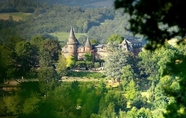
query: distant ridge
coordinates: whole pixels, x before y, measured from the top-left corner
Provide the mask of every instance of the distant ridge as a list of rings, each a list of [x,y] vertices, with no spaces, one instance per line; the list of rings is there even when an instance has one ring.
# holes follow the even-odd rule
[[[97,8],[104,7],[112,7],[114,2],[114,0],[69,0],[71,1],[67,0],[34,0],[32,1],[43,3],[54,4],[58,4],[70,6],[76,6],[87,7],[94,8],[99,7]]]
[[[0,2],[5,2],[7,0],[0,0]]]

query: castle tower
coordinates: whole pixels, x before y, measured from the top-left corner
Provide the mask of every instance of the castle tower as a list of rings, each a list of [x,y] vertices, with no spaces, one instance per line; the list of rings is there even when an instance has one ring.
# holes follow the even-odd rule
[[[75,56],[73,57],[77,58],[77,48],[79,43],[75,36],[73,28],[71,26],[71,28],[68,40],[67,44],[68,48],[67,46],[68,51],[68,55],[71,56]]]
[[[85,43],[85,52],[90,52],[92,50],[92,46],[89,39],[88,40],[88,36],[87,39]]]

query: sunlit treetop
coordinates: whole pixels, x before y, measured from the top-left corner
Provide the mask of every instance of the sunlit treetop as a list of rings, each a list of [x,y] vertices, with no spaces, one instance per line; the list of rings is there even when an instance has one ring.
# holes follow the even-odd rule
[[[185,36],[186,30],[186,26],[184,9],[186,4],[186,0],[115,0],[115,7],[116,9],[120,8],[124,8],[125,13],[129,13],[131,17],[129,21],[131,25],[129,30],[131,30],[134,34],[141,33],[139,34],[144,34],[149,42],[146,48],[152,50],[156,49],[157,47],[162,45],[164,44],[166,40],[170,40],[171,38],[179,36],[182,40]]]

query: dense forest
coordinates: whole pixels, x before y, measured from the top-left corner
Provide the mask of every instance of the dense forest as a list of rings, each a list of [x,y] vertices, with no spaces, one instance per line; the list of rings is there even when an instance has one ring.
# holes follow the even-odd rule
[[[32,37],[29,41],[18,37],[9,37],[6,43],[1,43],[0,50],[1,82],[12,78],[16,79],[24,76],[25,79],[38,78],[39,82],[25,82],[21,83],[21,88],[18,92],[6,93],[7,92],[1,93],[0,108],[0,115],[15,115],[21,118],[30,117],[77,118],[96,118],[109,117],[114,118],[118,117],[121,118],[125,117],[134,118],[138,117],[155,118],[163,118],[163,114],[166,114],[166,110],[167,106],[175,102],[175,99],[167,96],[164,90],[169,88],[173,91],[178,91],[180,87],[179,82],[180,78],[175,76],[168,75],[161,76],[171,72],[171,60],[177,61],[179,67],[179,59],[185,55],[185,45],[173,45],[168,42],[165,46],[153,52],[145,50],[141,52],[138,57],[135,56],[131,53],[122,51],[121,49],[115,46],[115,43],[110,43],[108,44],[110,52],[104,63],[104,73],[98,76],[98,72],[91,77],[88,73],[72,72],[65,65],[69,63],[69,59],[65,59],[63,55],[60,55],[60,48],[58,40],[44,38],[41,35]],[[85,78],[96,78],[100,81],[84,82],[80,82],[76,81],[72,82],[63,82],[59,81],[64,75],[78,77],[82,80]],[[83,67],[78,61],[71,60],[70,68]],[[39,71],[34,69],[37,66],[41,67]],[[111,81],[114,83],[109,85],[107,81]],[[168,66],[170,70],[165,70]]]
[[[6,0],[8,1],[4,1],[0,2],[1,7],[0,9],[0,13],[9,12],[26,12],[33,13],[37,7],[41,6],[42,5],[36,2],[33,2],[25,0]]]
[[[58,55],[60,54],[60,49],[61,49],[58,41],[57,40],[47,39],[43,37],[40,35],[36,36],[33,36],[29,41],[26,39],[21,38],[18,36],[11,36],[7,38],[6,42],[3,42],[1,39],[1,58],[0,56],[1,64],[1,75],[0,73],[1,78],[1,82],[3,82],[3,78],[6,79],[15,78],[19,78],[22,76],[29,76],[35,73],[34,71],[33,73],[33,68],[39,65],[41,68],[42,64],[46,66],[48,65],[52,66],[58,59]],[[44,61],[44,60],[49,60],[46,64]]]

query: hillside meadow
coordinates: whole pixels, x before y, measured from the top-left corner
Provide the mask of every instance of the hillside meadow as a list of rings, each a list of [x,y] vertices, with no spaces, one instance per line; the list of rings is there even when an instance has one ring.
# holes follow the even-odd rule
[[[53,36],[58,38],[58,42],[59,41],[61,45],[65,45],[65,44],[67,41],[69,37],[69,32],[55,32],[53,33],[49,33],[49,35]],[[87,37],[86,33],[76,33],[75,35],[78,40],[82,37]]]
[[[28,16],[32,14],[30,13],[16,12],[15,12],[13,13],[0,13],[0,19],[7,20],[8,20],[11,15],[13,19],[15,21],[25,20],[24,19]]]

